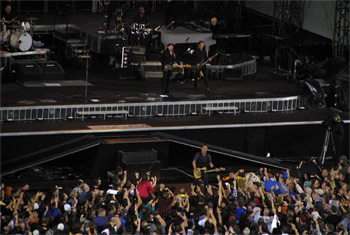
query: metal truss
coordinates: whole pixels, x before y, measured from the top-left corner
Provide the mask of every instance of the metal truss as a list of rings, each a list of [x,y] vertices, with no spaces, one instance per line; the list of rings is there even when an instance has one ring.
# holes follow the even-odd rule
[[[336,2],[335,17],[334,32],[333,45],[333,59],[337,60],[341,60],[345,59],[346,56],[349,56],[349,26],[350,28],[349,21],[349,0],[337,0]]]
[[[304,12],[305,0],[274,0],[274,9],[273,30],[273,34],[278,36],[285,37],[291,36],[301,28],[303,23],[304,17]],[[279,25],[278,22],[276,22],[279,21]]]

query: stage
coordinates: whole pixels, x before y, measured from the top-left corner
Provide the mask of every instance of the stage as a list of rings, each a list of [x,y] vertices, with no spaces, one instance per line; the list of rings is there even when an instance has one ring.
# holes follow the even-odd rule
[[[186,181],[191,181],[191,165],[192,157],[202,144],[208,144],[215,158],[216,165],[232,167],[235,171],[240,167],[255,170],[262,166],[268,166],[280,170],[312,156],[318,156],[323,145],[325,129],[322,123],[334,113],[339,113],[346,124],[344,142],[349,140],[348,130],[349,114],[325,105],[309,105],[313,98],[305,83],[293,78],[292,73],[281,69],[275,69],[272,61],[266,61],[253,52],[239,47],[245,43],[237,44],[232,50],[240,49],[233,57],[240,59],[232,62],[228,55],[229,64],[214,63],[210,66],[209,87],[211,91],[207,91],[204,86],[204,81],[199,81],[195,90],[192,76],[178,76],[171,81],[167,96],[161,95],[161,78],[145,78],[143,72],[137,67],[134,71],[123,69],[117,66],[116,60],[121,59],[116,42],[123,39],[97,32],[104,21],[103,14],[82,13],[70,14],[32,14],[39,19],[35,24],[33,40],[43,40],[49,58],[48,63],[56,61],[63,67],[59,74],[44,75],[30,79],[17,71],[6,79],[2,78],[0,109],[2,160],[10,178],[22,173],[27,168],[44,166],[54,166],[71,167],[75,170],[82,166],[88,172],[84,177],[106,176],[106,170],[113,170],[120,162],[118,151],[152,149],[157,149],[164,179],[183,170],[187,175]],[[181,31],[175,41],[178,50],[191,46],[204,34],[208,47],[214,42],[207,31],[205,34],[182,29],[163,32],[165,36],[161,42],[166,43],[171,42],[172,32]],[[153,28],[164,24],[164,12],[152,12],[151,20]],[[144,57],[145,61],[155,62],[161,52],[150,49]],[[130,19],[136,12],[128,11],[125,18]],[[342,153],[349,154],[349,148],[344,144]],[[271,160],[265,157],[267,153],[271,154]],[[184,37],[191,33],[196,37]],[[173,134],[173,138],[166,137]]]

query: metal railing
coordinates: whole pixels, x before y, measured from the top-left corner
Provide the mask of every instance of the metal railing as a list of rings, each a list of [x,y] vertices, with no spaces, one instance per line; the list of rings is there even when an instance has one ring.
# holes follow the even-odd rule
[[[72,105],[29,106],[13,107],[4,107],[0,108],[0,121],[32,121],[55,120],[68,120],[82,117],[78,115],[84,115],[84,112],[96,113],[100,113],[102,117],[95,118],[111,118],[120,117],[120,115],[110,115],[111,111],[120,111],[124,110],[128,112],[128,118],[141,117],[145,118],[159,116],[169,117],[182,116],[196,114],[207,115],[203,107],[229,107],[233,106],[237,107],[236,113],[255,113],[292,111],[298,109],[302,103],[300,96],[291,96],[289,97],[273,98],[251,99],[218,100],[198,101],[159,102],[129,103],[98,104]],[[95,114],[94,116],[100,116]]]
[[[297,63],[301,61],[301,59],[300,57],[294,49],[290,47],[280,47],[276,49],[275,68],[278,69],[283,69],[287,71],[291,74],[292,74],[293,78],[296,79],[296,69]]]

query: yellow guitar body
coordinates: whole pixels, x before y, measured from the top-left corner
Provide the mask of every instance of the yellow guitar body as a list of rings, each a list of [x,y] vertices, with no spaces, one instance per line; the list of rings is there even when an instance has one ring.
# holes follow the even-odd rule
[[[193,174],[196,179],[198,179],[202,177],[202,175],[201,171],[202,171],[206,172],[207,170],[207,168],[205,167],[201,168],[197,168],[198,176],[195,170],[193,170]]]
[[[208,171],[206,167],[202,167],[204,168],[197,168],[198,176],[195,170],[193,170],[193,174],[195,178],[196,179],[200,179],[202,177],[203,173],[207,173],[217,171],[217,170],[220,171],[224,171],[227,169],[223,168],[221,168],[209,170]]]

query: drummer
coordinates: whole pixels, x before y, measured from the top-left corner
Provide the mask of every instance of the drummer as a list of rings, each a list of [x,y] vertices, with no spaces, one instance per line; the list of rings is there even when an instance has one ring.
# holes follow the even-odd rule
[[[12,11],[12,8],[10,3],[6,3],[5,6],[4,11],[2,11],[1,16],[1,20],[6,26],[12,28],[10,27],[15,27],[20,25],[20,21],[16,20],[17,17],[16,17]]]
[[[133,18],[133,22],[131,23],[144,24],[146,27],[150,25],[150,21],[148,16],[145,13],[145,8],[142,6],[140,6],[139,9],[139,11],[137,15]]]

